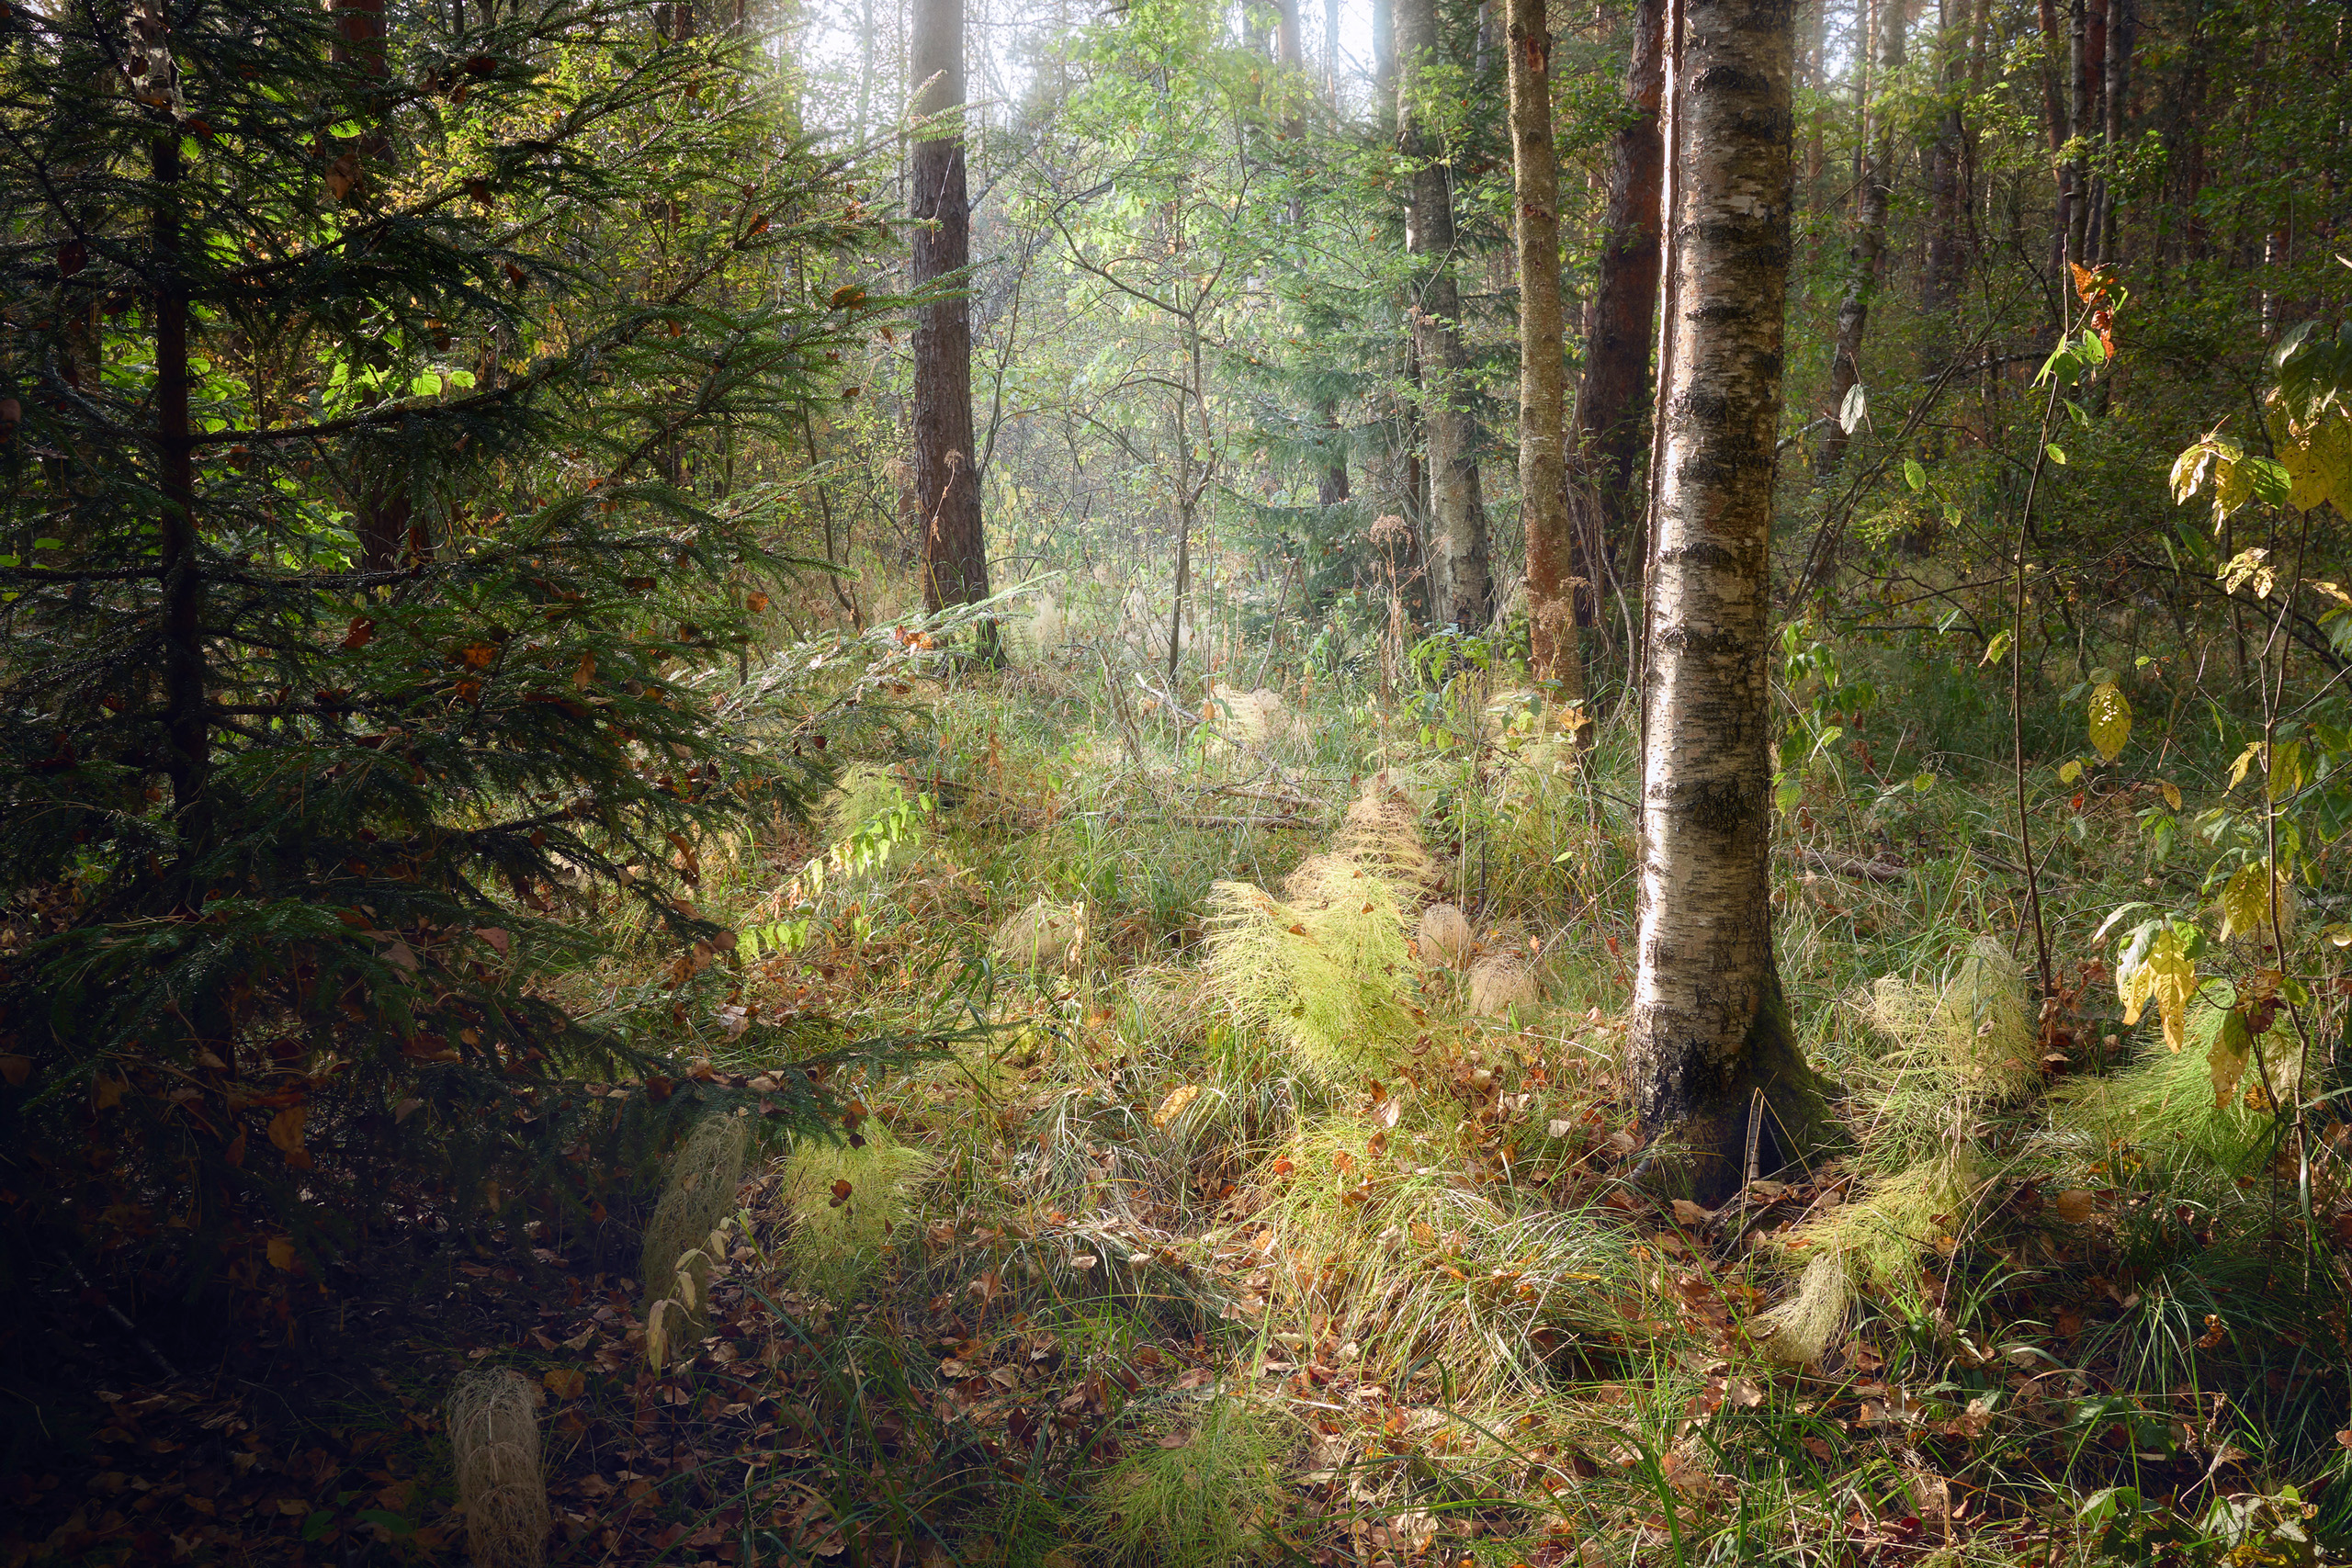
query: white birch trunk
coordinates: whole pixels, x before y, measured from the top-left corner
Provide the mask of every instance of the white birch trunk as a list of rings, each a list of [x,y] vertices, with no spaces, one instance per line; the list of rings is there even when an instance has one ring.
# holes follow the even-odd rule
[[[1739,1188],[1752,1139],[1767,1171],[1812,1139],[1821,1101],[1793,1047],[1770,944],[1768,874],[1771,807],[1768,722],[1769,550],[1783,357],[1784,289],[1791,254],[1793,0],[1682,0],[1679,59],[1670,51],[1669,111],[1681,122],[1668,142],[1674,165],[1667,220],[1668,316],[1660,397],[1660,484],[1655,509],[1645,688],[1640,935],[1630,1058],[1644,1128],[1681,1136],[1691,1151],[1696,1194],[1712,1203]]]

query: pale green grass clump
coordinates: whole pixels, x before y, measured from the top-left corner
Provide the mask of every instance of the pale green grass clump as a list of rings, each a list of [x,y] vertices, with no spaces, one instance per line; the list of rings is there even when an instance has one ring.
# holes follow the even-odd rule
[[[2022,970],[1997,941],[1981,936],[1939,986],[1883,976],[1872,987],[1864,1010],[1887,1048],[1859,1065],[1857,1088],[1876,1101],[1859,1139],[1863,1167],[1883,1175],[1901,1171],[1970,1134],[1973,1120],[1989,1108],[2015,1101],[2030,1091],[2039,1076],[2033,1026]]]
[[[445,1410],[469,1557],[477,1568],[537,1568],[544,1561],[551,1521],[536,1411],[538,1391],[513,1369],[474,1370],[459,1376]]]
[[[781,1252],[788,1274],[798,1287],[843,1301],[854,1294],[880,1266],[886,1247],[909,1217],[909,1189],[929,1170],[930,1161],[922,1152],[896,1142],[876,1122],[865,1122],[864,1147],[804,1138],[783,1161],[779,1196],[794,1222]]]
[[[861,761],[842,773],[835,788],[823,798],[818,812],[819,822],[829,844],[850,839],[860,828],[904,802],[907,794],[899,780],[887,769]]]
[[[1271,1555],[1277,1546],[1272,1530],[1287,1491],[1282,1461],[1294,1444],[1289,1423],[1260,1405],[1221,1393],[1203,1402],[1177,1406],[1178,1425],[1163,1441],[1144,1442],[1100,1477],[1082,1522],[1086,1536],[1116,1562],[1163,1568],[1218,1568]]]
[[[2185,1047],[2177,1053],[2165,1048],[2159,1036],[2149,1041],[2133,1065],[2109,1078],[2083,1080],[2057,1102],[2061,1121],[2086,1134],[2100,1151],[2118,1142],[2131,1145],[2154,1165],[2183,1179],[2203,1170],[2233,1177],[2258,1170],[2271,1148],[2275,1127],[2271,1106],[2292,1102],[2300,1088],[2301,1048],[2284,1009],[2233,1072],[2221,1039],[2234,996],[2226,982],[2213,982],[2189,1010]]]
[[[1923,1254],[1946,1248],[1965,1233],[1987,1182],[1973,1146],[1963,1144],[1872,1181],[1857,1200],[1819,1212],[1791,1234],[1785,1245],[1808,1249],[1807,1255],[1834,1258],[1854,1274],[1889,1294],[1910,1294],[1918,1285],[1917,1261]]]
[[[1289,1051],[1305,1072],[1331,1078],[1380,1064],[1411,1022],[1403,999],[1412,971],[1406,945],[1406,925],[1397,888],[1387,877],[1343,855],[1320,855],[1303,863],[1285,882],[1281,900],[1252,885],[1221,881],[1211,888],[1208,940],[1212,984],[1239,1026],[1261,1030]]]

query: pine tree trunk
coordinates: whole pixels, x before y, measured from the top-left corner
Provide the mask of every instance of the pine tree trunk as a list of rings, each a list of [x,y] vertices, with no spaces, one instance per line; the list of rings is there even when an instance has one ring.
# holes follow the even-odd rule
[[[1521,290],[1520,484],[1525,536],[1532,675],[1563,703],[1578,703],[1584,695],[1582,660],[1577,637],[1573,541],[1566,501],[1565,423],[1556,162],[1549,81],[1550,34],[1544,0],[1508,0],[1508,82],[1515,175],[1517,259]]]
[[[1847,395],[1860,380],[1859,355],[1883,269],[1887,221],[1894,169],[1893,115],[1882,106],[1873,115],[1874,123],[1864,156],[1854,241],[1849,254],[1849,275],[1836,319],[1837,331],[1830,386],[1830,412],[1841,413]],[[1905,17],[1904,0],[1881,0],[1873,8],[1876,53],[1882,91],[1890,92],[1904,62]],[[1841,464],[1850,438],[1841,421],[1832,423],[1821,446],[1820,473],[1832,475]]]
[[[1327,398],[1318,402],[1316,409],[1317,425],[1325,434],[1320,437],[1322,460],[1317,468],[1317,499],[1320,505],[1329,507],[1349,501],[1351,492],[1347,458],[1346,433],[1339,423],[1337,400]]]
[[[1949,0],[1939,7],[1938,57],[1943,65],[1939,77],[1943,101],[1937,119],[1937,136],[1930,151],[1929,175],[1930,199],[1923,301],[1928,319],[1929,348],[1928,370],[1939,373],[1950,357],[1957,309],[1965,277],[1966,257],[1962,233],[1962,217],[1968,207],[1963,108],[1965,48]]]
[[[1824,1113],[1817,1084],[1796,1050],[1771,949],[1768,874],[1771,822],[1768,693],[1769,551],[1783,355],[1784,293],[1791,254],[1792,0],[1680,0],[1687,12],[1669,87],[1679,159],[1669,210],[1668,309],[1658,416],[1662,424],[1645,664],[1640,930],[1629,1064],[1643,1124],[1651,1136],[1678,1135],[1690,1147],[1696,1196],[1711,1205],[1740,1188],[1753,1126],[1760,1169],[1771,1170],[1817,1137]]]
[[[1439,41],[1434,0],[1396,0],[1400,152],[1413,167],[1407,249],[1423,264],[1418,296],[1410,309],[1424,376],[1423,401],[1432,515],[1426,542],[1433,579],[1433,618],[1473,634],[1484,632],[1492,615],[1489,548],[1477,462],[1479,437],[1472,413],[1454,254],[1456,240],[1447,168],[1416,102],[1423,69],[1435,56]]]
[[[1634,477],[1644,446],[1641,425],[1647,398],[1658,283],[1660,193],[1664,161],[1658,118],[1663,79],[1663,34],[1666,0],[1637,0],[1633,17],[1631,49],[1623,93],[1626,114],[1611,140],[1610,174],[1595,290],[1585,318],[1586,356],[1577,403],[1576,446],[1570,455],[1572,487],[1600,496],[1607,563],[1619,559],[1622,543],[1637,525]],[[1588,559],[1578,563],[1578,573],[1597,584],[1608,570],[1603,561]]]
[[[920,310],[912,342],[915,370],[913,395],[914,479],[922,524],[922,557],[926,606],[932,610],[985,600],[989,592],[976,462],[970,389],[971,338],[967,301],[960,296],[929,302]],[[968,263],[968,207],[960,113],[965,98],[963,0],[916,0],[910,51],[917,115],[943,117],[923,123],[912,148],[913,283],[919,291],[961,274]],[[992,622],[982,630],[979,652],[991,661],[1001,656]]]
[[[2070,194],[2068,171],[2064,153],[2071,130],[2061,77],[2069,57],[2066,39],[2060,30],[2054,0],[2039,0],[2039,20],[2045,51],[2042,71],[2045,129],[2056,183],[2055,220],[2051,245],[2051,272],[2054,281],[2064,259]]]

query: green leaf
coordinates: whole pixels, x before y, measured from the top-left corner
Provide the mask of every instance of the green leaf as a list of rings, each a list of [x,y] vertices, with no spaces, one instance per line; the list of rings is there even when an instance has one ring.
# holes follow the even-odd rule
[[[424,372],[414,377],[410,384],[412,394],[422,397],[438,396],[443,387],[442,378],[434,372]]]
[[[1924,468],[1915,459],[1906,457],[1904,461],[1904,470],[1906,482],[1914,491],[1923,491],[1927,485],[1927,477]]]
[[[447,375],[447,378],[449,385],[458,389],[473,389],[477,384],[476,374],[469,370],[451,370]]]
[[[1980,660],[1980,664],[1998,664],[2007,650],[2013,636],[2009,629],[2003,629],[1989,640],[1984,653]]]
[[[2065,466],[2068,460],[2065,451],[2055,444],[2047,444],[2046,451],[2051,460],[2057,465]]]
[[[2295,490],[2294,479],[2286,465],[2268,458],[2253,457],[2246,459],[2255,497],[2267,504],[2286,505]]]

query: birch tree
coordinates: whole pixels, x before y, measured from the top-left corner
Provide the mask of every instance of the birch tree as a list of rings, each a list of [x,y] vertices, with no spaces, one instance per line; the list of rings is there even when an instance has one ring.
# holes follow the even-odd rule
[[[1683,0],[1680,38],[1670,38],[1668,250],[1645,681],[1639,956],[1631,1043],[1631,1066],[1644,1128],[1687,1141],[1696,1196],[1711,1204],[1740,1188],[1753,1147],[1758,1169],[1771,1170],[1812,1141],[1822,1114],[1818,1088],[1796,1050],[1771,948],[1768,879],[1771,804],[1768,714],[1768,562],[1783,355],[1784,293],[1791,251],[1793,0]]]

